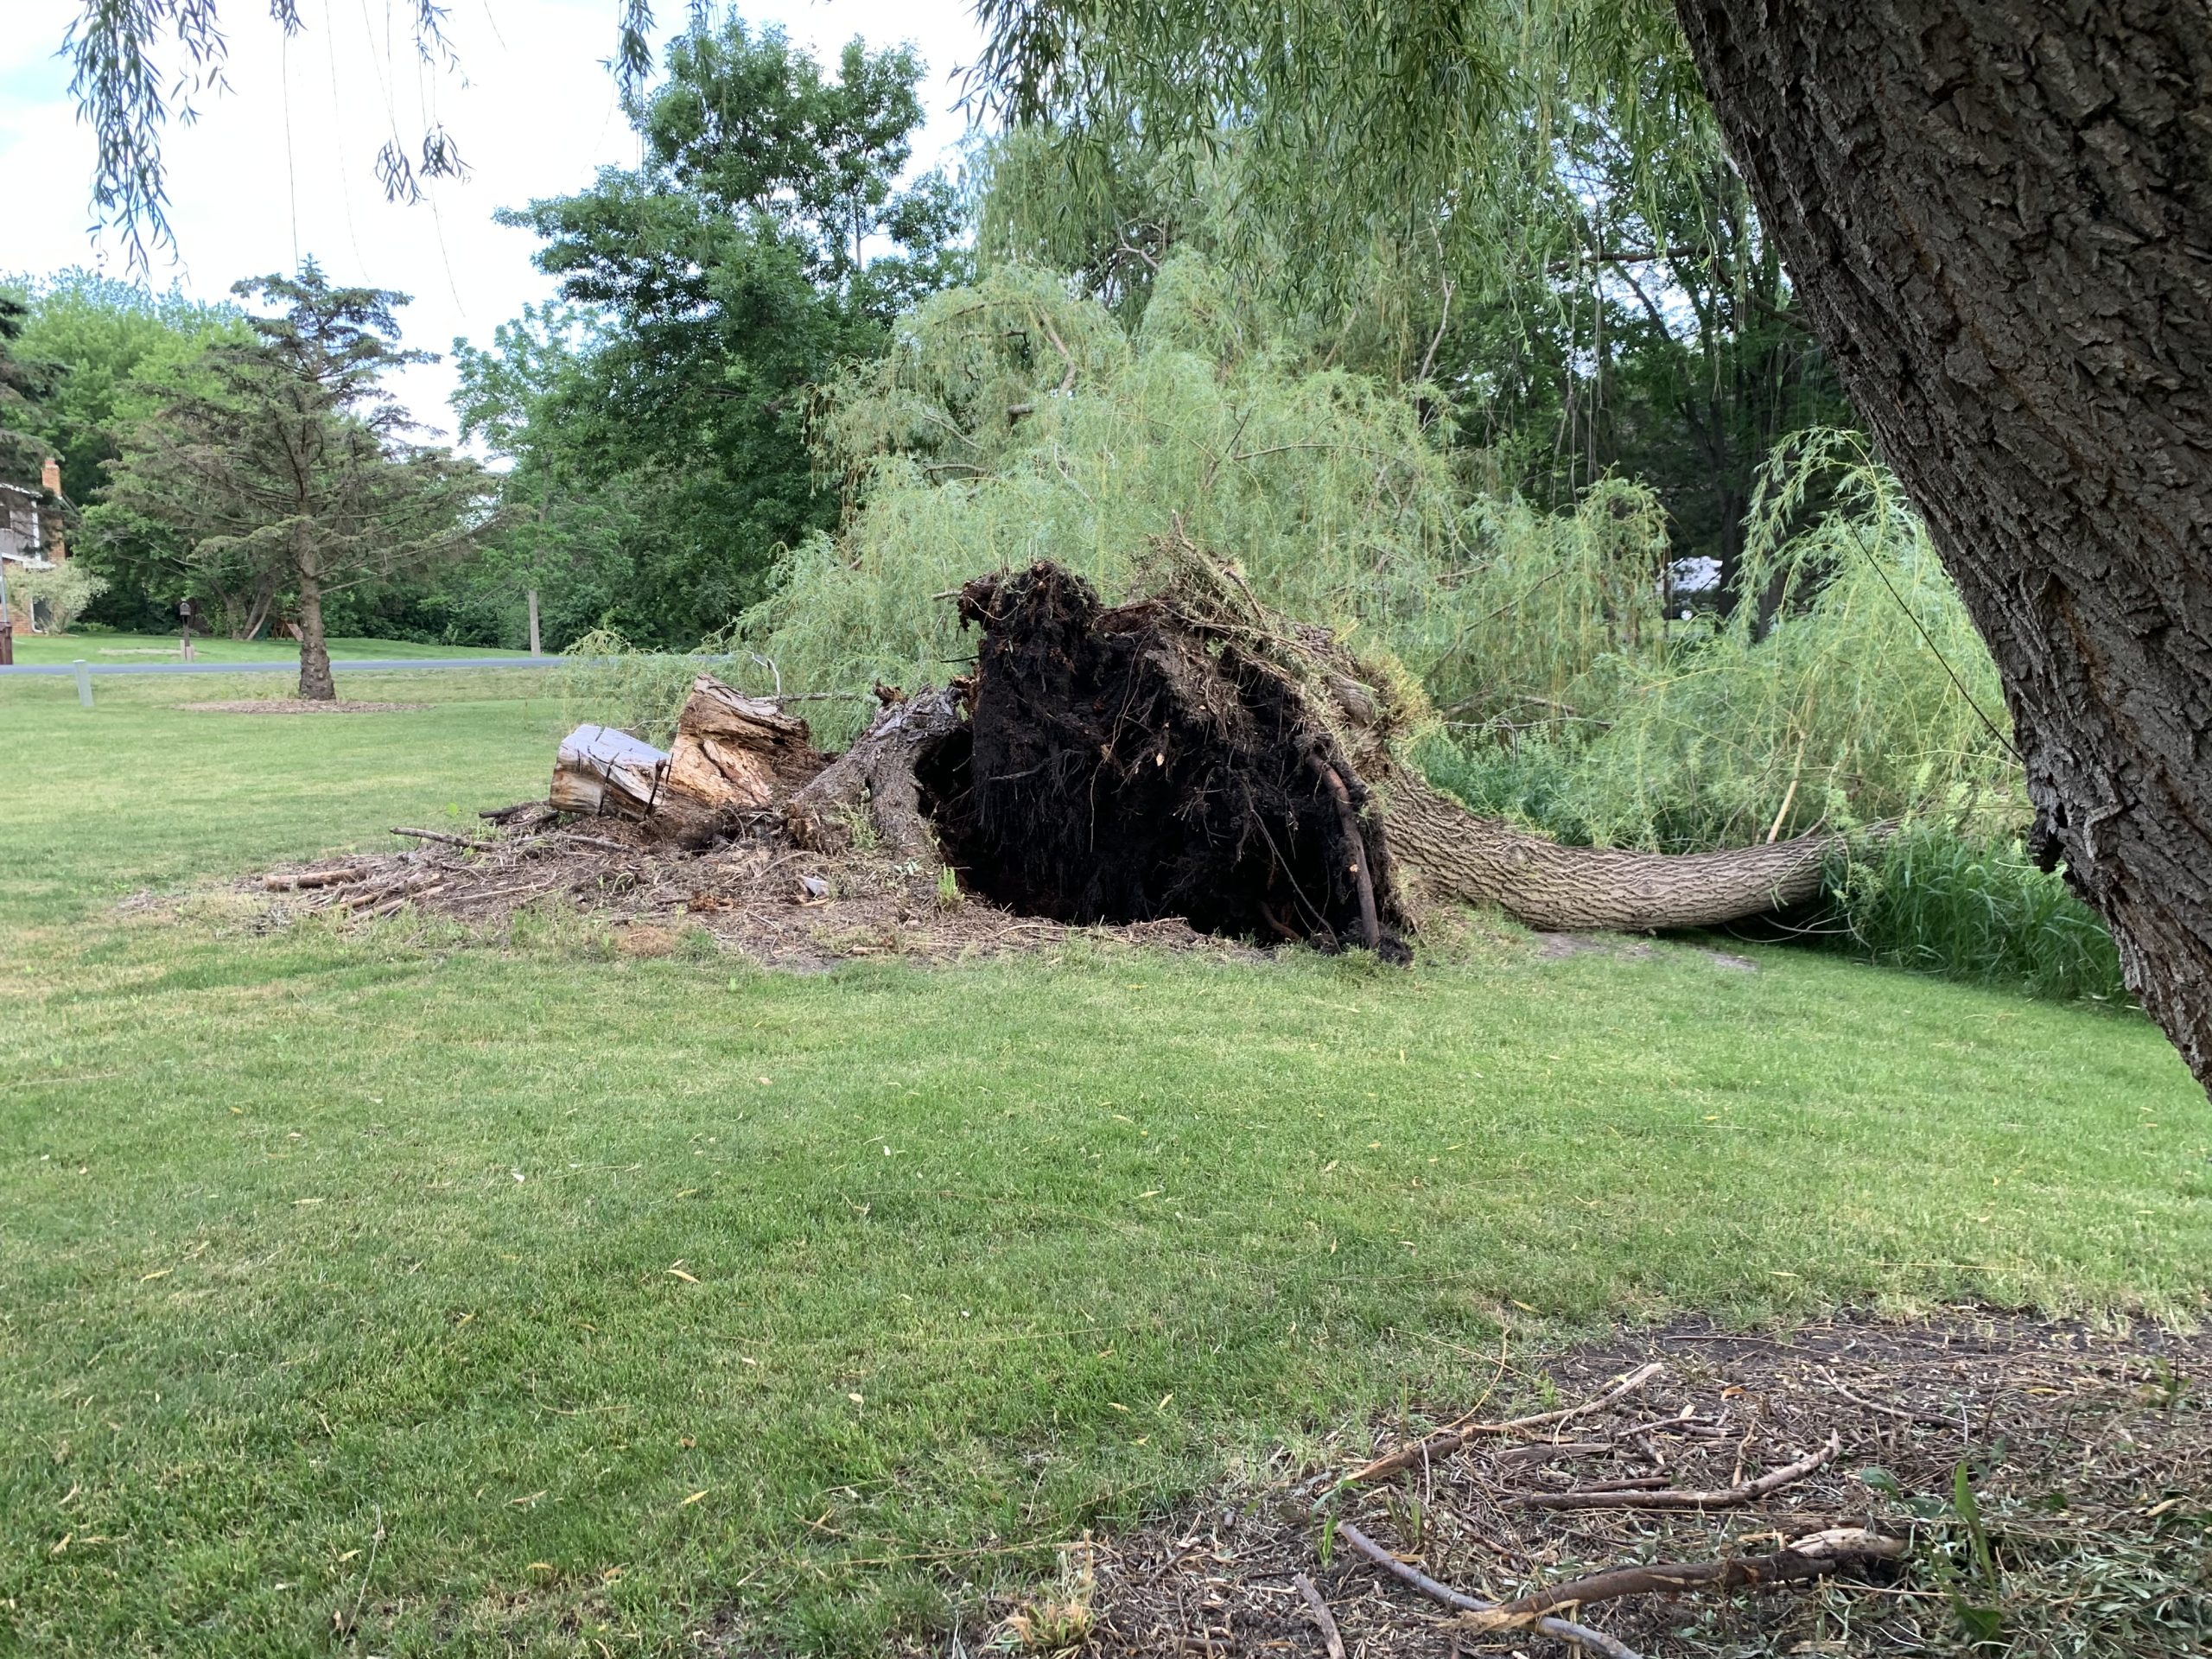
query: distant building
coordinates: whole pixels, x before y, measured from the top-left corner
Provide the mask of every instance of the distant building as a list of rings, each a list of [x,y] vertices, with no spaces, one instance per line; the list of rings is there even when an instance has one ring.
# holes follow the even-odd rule
[[[41,489],[0,482],[0,566],[7,573],[52,570],[68,558],[60,515],[48,505],[63,503],[59,461],[50,456],[44,463]],[[10,631],[16,636],[41,632],[48,625],[42,600],[20,605],[11,594],[9,607]]]

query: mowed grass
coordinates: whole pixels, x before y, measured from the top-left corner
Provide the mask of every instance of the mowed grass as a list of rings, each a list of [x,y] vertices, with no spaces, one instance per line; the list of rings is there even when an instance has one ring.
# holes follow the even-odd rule
[[[2204,1099],[2149,1025],[1777,950],[1746,974],[1686,946],[1548,961],[1509,942],[1403,971],[1300,956],[1252,967],[1101,948],[936,971],[865,963],[814,978],[770,976],[706,957],[626,961],[573,925],[497,948],[422,929],[251,931],[229,904],[169,915],[115,908],[124,893],[227,875],[535,792],[563,720],[537,680],[474,673],[375,683],[433,709],[369,717],[184,715],[175,683],[140,681],[85,714],[67,686],[0,685],[0,739],[22,766],[0,804],[0,932],[7,996],[0,1128],[0,1649],[45,1655],[573,1654],[880,1650],[885,1631],[977,1630],[976,1588],[1050,1567],[1052,1543],[1168,1506],[1232,1464],[1383,1409],[1474,1402],[1507,1344],[1689,1307],[1742,1319],[1966,1298],[2196,1319],[2212,1285],[2212,1173]]]
[[[83,632],[59,636],[24,635],[16,639],[16,661],[22,665],[65,664],[81,658],[92,664],[149,664],[181,659],[181,635]],[[484,648],[351,638],[331,638],[326,644],[334,664],[353,660],[514,657],[524,654]],[[194,660],[202,663],[297,663],[298,646],[296,641],[277,639],[245,641],[194,634]]]

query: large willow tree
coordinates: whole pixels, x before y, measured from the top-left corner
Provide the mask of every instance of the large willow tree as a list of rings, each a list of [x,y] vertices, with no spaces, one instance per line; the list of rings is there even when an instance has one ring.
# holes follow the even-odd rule
[[[2001,671],[2037,815],[2037,848],[2114,926],[2129,981],[2202,1081],[2212,1081],[2212,410],[2203,391],[2212,359],[2212,10],[2197,3],[2115,6],[1989,0],[1503,0],[1378,8],[1343,0],[980,0],[992,39],[983,67],[1008,114],[1074,133],[1134,127],[1160,145],[1194,144],[1249,128],[1271,162],[1259,200],[1310,226],[1305,247],[1351,248],[1379,227],[1426,217],[1449,235],[1497,235],[1494,208],[1564,111],[1638,86],[1638,138],[1656,174],[1718,129],[1856,408],[1914,497]]]

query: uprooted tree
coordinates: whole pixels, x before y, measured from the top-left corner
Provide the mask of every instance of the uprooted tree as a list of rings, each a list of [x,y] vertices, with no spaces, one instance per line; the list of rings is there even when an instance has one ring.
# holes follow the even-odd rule
[[[1327,631],[1292,622],[1263,607],[1234,572],[1173,540],[1162,547],[1165,579],[1150,596],[1108,607],[1083,579],[1051,563],[971,580],[957,594],[961,618],[982,634],[973,672],[940,690],[893,696],[846,754],[826,763],[808,747],[803,722],[702,676],[683,714],[672,757],[589,727],[564,744],[552,804],[644,819],[695,847],[766,822],[804,848],[836,852],[865,835],[900,859],[944,859],[969,889],[1017,912],[1073,922],[1132,922],[1179,915],[1206,932],[1369,947],[1395,956],[1434,903],[1487,903],[1543,930],[1669,929],[1714,925],[1813,897],[1839,839],[1821,835],[1736,850],[1674,856],[1564,846],[1476,815],[1430,787],[1393,746],[1414,718],[1415,696],[1397,676],[1359,660]]]

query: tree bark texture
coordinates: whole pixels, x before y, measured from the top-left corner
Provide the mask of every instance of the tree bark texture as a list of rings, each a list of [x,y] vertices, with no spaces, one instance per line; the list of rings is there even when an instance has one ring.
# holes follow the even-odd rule
[[[327,646],[320,584],[313,572],[303,566],[299,574],[299,605],[300,665],[298,696],[302,701],[335,701],[336,689]]]
[[[1816,835],[1768,845],[1695,854],[1670,855],[1565,846],[1473,814],[1407,770],[1395,767],[1381,792],[1387,803],[1381,822],[1401,887],[1400,902],[1412,910],[1437,900],[1494,905],[1528,925],[1543,931],[1669,931],[1715,926],[1814,899],[1822,891],[1826,863],[1842,850],[1838,837]]]
[[[2174,1041],[2199,1081],[2212,1084],[2212,7],[2199,0],[1676,0],[1702,79],[1806,309],[1852,399],[1916,501],[2002,675],[2037,818],[2037,847],[2113,925],[2128,983]]]
[[[823,853],[842,852],[854,846],[859,825],[868,824],[880,845],[894,857],[932,864],[940,861],[937,839],[925,806],[916,774],[918,765],[960,726],[960,715],[950,692],[935,689],[887,704],[848,752],[825,766],[787,800],[783,811],[788,832],[798,845]]]

